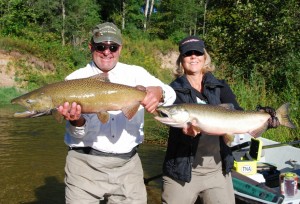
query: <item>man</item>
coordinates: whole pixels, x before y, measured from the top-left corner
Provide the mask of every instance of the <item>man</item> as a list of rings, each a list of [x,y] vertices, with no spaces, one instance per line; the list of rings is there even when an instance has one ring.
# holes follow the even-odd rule
[[[66,80],[84,78],[103,73],[107,75],[110,82],[133,86],[141,85],[146,87],[146,94],[136,115],[130,121],[125,117],[121,111],[110,111],[110,117],[108,122],[104,124],[100,122],[96,114],[81,114],[81,106],[73,102],[72,104],[66,103],[57,109],[68,121],[66,127],[65,142],[70,148],[66,161],[65,171],[66,195],[66,203],[99,203],[99,200],[106,198],[109,203],[114,203],[147,204],[147,198],[146,191],[143,179],[143,172],[141,162],[137,152],[138,145],[143,142],[144,109],[150,113],[154,113],[158,105],[169,105],[173,103],[176,97],[173,89],[148,73],[144,68],[137,66],[120,63],[119,59],[122,48],[122,40],[120,30],[112,23],[107,22],[97,25],[93,30],[93,34],[89,46],[92,56],[92,61],[85,67],[77,70],[66,77]]]

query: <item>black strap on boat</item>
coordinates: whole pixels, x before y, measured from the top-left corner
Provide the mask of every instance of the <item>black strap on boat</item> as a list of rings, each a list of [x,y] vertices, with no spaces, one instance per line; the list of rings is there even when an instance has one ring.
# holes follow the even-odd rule
[[[236,146],[230,147],[230,148],[232,152],[240,150],[243,148],[247,147],[251,145],[251,141],[248,141],[240,144],[234,145]]]

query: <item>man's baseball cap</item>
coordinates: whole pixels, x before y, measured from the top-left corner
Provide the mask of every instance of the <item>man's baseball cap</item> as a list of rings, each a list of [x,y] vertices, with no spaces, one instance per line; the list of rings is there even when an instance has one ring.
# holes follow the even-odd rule
[[[105,22],[94,27],[93,32],[93,36],[92,38],[94,43],[99,43],[107,41],[112,41],[120,45],[122,45],[122,41],[121,32],[115,24],[109,22]]]
[[[204,41],[199,38],[200,37],[194,36],[188,36],[179,42],[179,51],[182,55],[188,52],[189,51],[198,51],[202,53],[204,53],[204,50],[205,46]]]

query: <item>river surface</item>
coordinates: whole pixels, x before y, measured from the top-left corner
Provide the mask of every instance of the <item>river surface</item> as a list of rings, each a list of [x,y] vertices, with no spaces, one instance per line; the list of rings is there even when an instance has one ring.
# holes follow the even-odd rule
[[[18,119],[11,117],[16,110],[14,106],[8,105],[6,106],[0,106],[0,197],[0,203],[17,204],[64,204],[64,171],[65,159],[67,152],[67,147],[64,143],[63,139],[64,131],[64,124],[59,124],[52,116],[47,116],[38,118],[22,119]],[[165,147],[147,144],[142,144],[139,149],[139,153],[144,167],[144,176],[146,179],[161,174],[162,163],[165,151]],[[159,178],[148,183],[147,187],[148,197],[148,203],[153,204],[160,203],[161,189],[161,179]]]

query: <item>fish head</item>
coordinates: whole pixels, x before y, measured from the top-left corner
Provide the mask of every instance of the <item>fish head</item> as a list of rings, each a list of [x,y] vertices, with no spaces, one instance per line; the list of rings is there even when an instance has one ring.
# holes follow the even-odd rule
[[[182,106],[178,105],[172,105],[168,106],[161,106],[156,109],[160,116],[155,116],[154,118],[164,124],[174,127],[182,128],[185,127],[188,122],[190,122],[190,115],[188,111]]]
[[[39,92],[33,91],[15,98],[11,100],[11,104],[17,104],[26,108],[27,110],[23,112],[18,112],[14,114],[14,117],[22,118],[31,117],[36,117],[44,115],[48,115],[51,114],[51,110],[53,109],[53,105],[51,97],[47,96],[43,92]]]

